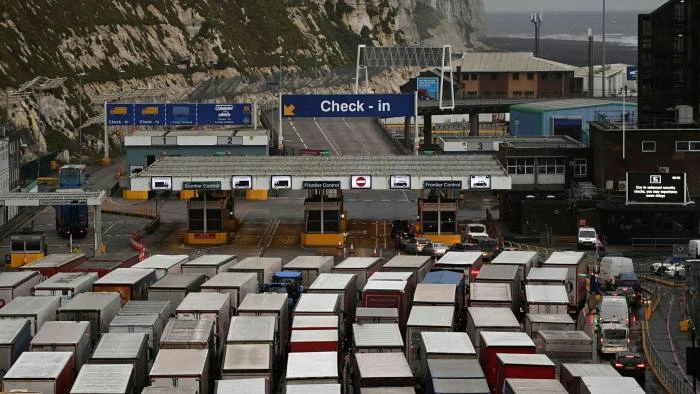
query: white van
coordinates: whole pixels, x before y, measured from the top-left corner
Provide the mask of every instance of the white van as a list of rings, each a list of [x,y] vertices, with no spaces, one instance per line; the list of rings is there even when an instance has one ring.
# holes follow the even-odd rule
[[[597,233],[595,229],[591,227],[581,227],[578,229],[577,240],[577,247],[580,249],[585,247],[592,248],[596,248],[597,242]]]
[[[601,325],[599,339],[597,346],[599,352],[605,354],[616,354],[620,352],[628,351],[629,347],[629,330],[627,326],[616,323],[606,323]]]
[[[607,256],[602,258],[600,264],[599,283],[603,284],[608,287],[614,285],[615,279],[620,273],[627,272],[634,272],[633,262],[631,258],[616,256]]]
[[[625,325],[629,325],[629,309],[626,298],[625,296],[609,296],[604,296],[598,310],[598,321],[601,327],[603,323],[617,323]]]

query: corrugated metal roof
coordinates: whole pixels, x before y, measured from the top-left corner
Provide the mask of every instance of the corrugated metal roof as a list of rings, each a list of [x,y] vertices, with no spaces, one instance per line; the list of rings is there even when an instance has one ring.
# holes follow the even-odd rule
[[[518,328],[521,326],[513,313],[509,308],[491,307],[468,307],[469,320],[473,323],[475,327],[492,327],[490,328],[499,327]]]
[[[352,282],[356,275],[354,274],[332,273],[321,273],[314,281],[309,288],[311,290],[345,290]]]
[[[408,320],[407,326],[420,327],[452,327],[454,320],[454,316],[455,308],[452,306],[414,306],[411,310]]]
[[[141,392],[141,394],[196,394],[199,392],[195,389],[180,387],[159,387],[149,386],[144,388]]]
[[[334,267],[334,269],[365,269],[369,268],[373,265],[381,259],[377,257],[349,257],[344,260]]]
[[[330,378],[334,379],[338,379],[338,365],[337,352],[299,352],[297,353],[289,353],[287,365],[286,376],[287,380],[324,379]]]
[[[519,270],[518,266],[512,265],[483,265],[480,270],[476,278],[476,281],[484,280],[485,281],[494,281],[498,280],[505,281],[511,281],[516,279]]]
[[[113,318],[109,324],[109,327],[129,327],[133,326],[146,327],[153,327],[160,318],[159,314],[155,313],[147,314],[125,314],[119,313]]]
[[[413,379],[413,374],[403,353],[397,352],[390,352],[388,353],[356,353],[355,356],[358,368],[358,372],[362,378],[402,378]]]
[[[250,272],[220,272],[200,286],[203,288],[215,288],[219,287],[234,288],[238,288],[253,280],[257,280],[257,274]]]
[[[564,285],[525,285],[526,299],[528,303],[539,303],[562,304],[569,304],[568,296]]]
[[[132,376],[133,366],[129,364],[84,364],[81,368],[79,373],[70,391],[71,394],[105,394],[122,393],[126,392]]]
[[[0,272],[0,287],[14,287],[22,283],[33,276],[40,275],[35,271],[19,271],[15,272]]]
[[[139,352],[143,347],[148,335],[146,332],[137,332],[133,333],[108,333],[102,334],[99,342],[92,355],[93,359],[135,359],[140,356]]]
[[[325,294],[303,293],[299,299],[295,308],[295,313],[337,313],[340,302],[340,294]]]
[[[369,324],[353,324],[353,336],[355,346],[362,348],[391,347],[399,347],[403,348],[404,344],[398,324],[374,323]]]
[[[489,331],[481,331],[480,334],[481,339],[485,345],[481,347],[483,349],[490,346],[502,346],[535,347],[535,345],[531,338],[525,332],[511,332]]]
[[[180,376],[184,375],[191,376],[197,376],[202,374],[208,357],[208,350],[204,349],[161,349],[157,355],[150,372],[150,376]]]
[[[457,286],[453,284],[441,284],[419,283],[416,288],[414,293],[413,300],[414,303],[456,304],[456,292]]]
[[[230,344],[225,346],[225,354],[222,368],[223,372],[228,372],[237,370],[256,371],[266,371],[272,369],[271,361],[272,362],[270,345],[265,344]]]
[[[227,336],[227,342],[267,341],[271,342],[274,341],[277,324],[277,318],[274,316],[233,316]]]
[[[461,66],[461,72],[541,72],[574,71],[577,67],[541,58],[535,57],[532,52],[466,52],[461,59],[453,60],[453,67]]]
[[[122,307],[119,313],[120,315],[129,314],[137,315],[142,314],[153,314],[164,315],[165,313],[169,314],[170,306],[170,301],[156,301],[136,300],[132,300]]]
[[[89,335],[90,322],[84,321],[77,322],[73,321],[47,321],[42,326],[31,341],[31,344],[36,345],[59,344],[66,344],[70,345],[79,343],[84,336]]]
[[[475,379],[484,378],[485,375],[479,362],[477,359],[460,359],[438,358],[429,358],[427,361],[428,367],[430,371],[430,376],[437,379],[442,378],[466,378]]]
[[[534,267],[530,269],[525,281],[565,281],[567,277],[568,273],[568,269],[563,267]]]
[[[2,379],[53,379],[57,378],[63,369],[73,356],[72,352],[34,352],[24,351]]]
[[[425,331],[420,333],[424,348],[427,354],[444,354],[467,355],[475,355],[476,353],[475,349],[471,342],[470,338],[466,332],[433,332]]]
[[[611,105],[616,105],[623,106],[620,101],[607,100],[588,98],[583,98],[579,99],[567,99],[547,101],[544,101],[522,104],[511,105],[511,111],[516,111],[520,110],[541,112],[583,108],[590,108]],[[631,107],[635,107],[638,105],[634,102],[628,102],[627,105]]]

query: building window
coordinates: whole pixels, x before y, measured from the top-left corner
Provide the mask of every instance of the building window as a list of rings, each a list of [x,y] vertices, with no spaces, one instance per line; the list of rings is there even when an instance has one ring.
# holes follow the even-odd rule
[[[574,159],[574,176],[577,177],[586,177],[587,175],[587,159],[582,159],[578,158],[580,159]]]
[[[474,73],[471,73],[470,76],[470,80],[473,80],[474,81],[478,80],[478,74]]]
[[[538,174],[565,174],[565,159],[561,158],[540,158],[537,160]]]
[[[496,73],[490,73],[490,79],[493,80],[497,80],[498,78],[498,74]]]
[[[644,152],[651,153],[656,152],[656,141],[642,141],[642,152]]]
[[[679,3],[674,5],[673,21],[676,23],[683,23],[685,19],[685,14],[684,3]]]
[[[700,152],[700,141],[676,141],[676,151],[681,152]]]
[[[534,163],[535,159],[531,158],[508,158],[508,174],[518,175],[533,174],[534,172]]]
[[[548,78],[548,74],[546,72],[542,72],[541,74],[540,72],[540,78],[544,80],[547,80]]]
[[[519,78],[520,74],[518,73],[512,73],[512,79],[515,80],[519,80]]]
[[[534,73],[530,72],[531,73],[527,73],[527,79],[530,80],[534,80]]]

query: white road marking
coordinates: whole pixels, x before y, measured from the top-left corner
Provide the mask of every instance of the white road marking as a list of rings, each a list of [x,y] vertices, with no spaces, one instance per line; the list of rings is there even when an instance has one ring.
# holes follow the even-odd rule
[[[302,138],[291,119],[289,119],[289,122],[292,128],[297,135],[301,143],[304,147],[308,149],[307,145],[304,142]]]
[[[337,155],[341,155],[340,151],[337,149],[336,148],[330,140],[324,131],[315,119],[314,118],[314,122],[317,127],[330,146],[335,152]]]
[[[111,223],[113,224],[109,226],[103,233],[105,235],[115,226],[117,225],[117,222],[113,223]]]

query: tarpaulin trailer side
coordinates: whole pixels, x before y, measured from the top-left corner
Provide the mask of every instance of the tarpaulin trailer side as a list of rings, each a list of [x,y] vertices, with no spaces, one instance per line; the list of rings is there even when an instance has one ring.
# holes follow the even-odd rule
[[[2,307],[8,303],[16,297],[23,296],[32,296],[32,290],[42,279],[40,274],[35,271],[16,271],[14,272],[0,272],[0,307]]]
[[[206,254],[208,255],[203,255],[187,262],[182,265],[182,273],[199,273],[204,275],[207,281],[221,272],[227,272],[229,268],[238,262],[238,256],[234,255],[220,255]]]
[[[142,331],[138,333],[107,333],[102,335],[89,361],[89,364],[126,364],[133,366],[132,385],[138,393],[146,386],[148,371],[148,335]]]
[[[60,304],[60,297],[56,296],[35,297],[31,296],[21,296],[14,299],[0,309],[0,319],[29,319],[31,323],[31,334],[33,337],[46,321],[51,321],[56,320],[56,311]]]
[[[205,279],[204,275],[200,273],[170,273],[148,287],[148,301],[170,301],[170,315],[174,314],[176,307],[183,301],[187,294],[200,291],[200,287],[204,283]]]
[[[22,353],[29,350],[30,342],[32,338],[31,331],[31,322],[27,319],[22,319],[14,320],[4,319],[0,321],[0,371],[7,371]]]
[[[221,272],[202,284],[201,288],[201,292],[210,292],[226,294],[227,292],[230,296],[232,312],[232,316],[237,314],[237,308],[246,296],[250,293],[257,293],[259,288],[258,277],[256,273],[250,272]]]
[[[89,358],[91,349],[90,330],[90,323],[86,321],[75,322],[59,321],[47,321],[32,339],[30,345],[30,351],[36,351],[53,352],[57,351],[66,352],[71,352],[73,358],[74,372],[77,373],[83,365]]]
[[[109,324],[119,311],[121,307],[121,300],[118,293],[88,292],[76,295],[71,301],[64,305],[59,307],[56,311],[57,318],[61,321],[90,321],[90,337],[93,345],[96,344],[100,334],[108,332]]]

